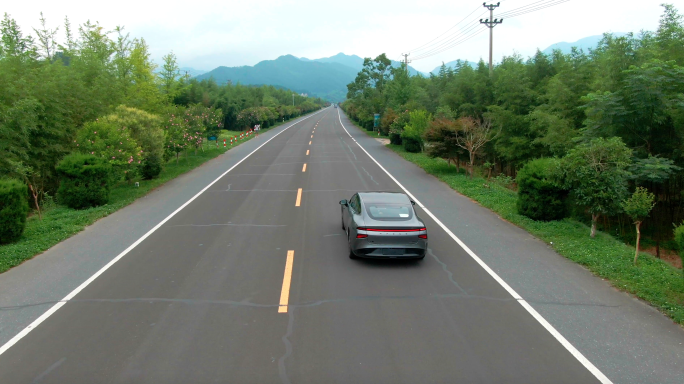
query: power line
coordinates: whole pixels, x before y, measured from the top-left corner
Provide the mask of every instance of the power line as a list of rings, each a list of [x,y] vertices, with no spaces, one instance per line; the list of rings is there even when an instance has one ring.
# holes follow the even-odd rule
[[[436,40],[437,40],[448,32],[454,28],[459,25],[469,17],[480,9],[479,4],[473,11],[456,24],[432,40],[427,43],[420,46],[411,50],[412,51],[417,51],[422,49],[426,46],[429,45]]]
[[[440,44],[435,46],[424,52],[418,54],[416,57],[421,57],[432,54],[436,52],[442,51],[445,47],[451,44],[455,41],[459,40],[471,33],[474,29],[478,27],[479,25],[476,20],[470,23],[463,28],[460,33],[455,35],[447,40],[440,42]]]
[[[414,60],[417,60],[429,57],[441,53],[450,49],[467,41],[485,31],[487,29],[476,23],[467,33],[462,36],[459,36],[453,41],[444,46],[429,52],[426,52],[414,58]],[[480,27],[480,28],[473,31],[473,29],[477,28]]]
[[[510,19],[518,16],[534,12],[548,8],[565,3],[571,0],[557,0],[555,1],[549,2],[545,4],[540,4],[536,7],[516,12],[511,11],[507,13],[500,16]]]
[[[465,18],[441,35],[420,47],[419,51],[425,51],[413,57],[413,61],[430,57],[448,50],[467,41],[484,32],[487,28],[475,29],[479,25],[486,25],[495,21],[498,23],[502,22],[504,18],[512,18],[544,9],[570,1],[571,0],[539,0],[531,3],[505,12],[497,15],[501,17],[500,21],[495,19],[490,22],[490,18],[480,24],[474,20],[465,25],[458,31],[438,41],[440,37],[444,36],[447,32],[463,22],[466,19],[477,11],[472,12]],[[486,10],[480,17],[487,12]]]

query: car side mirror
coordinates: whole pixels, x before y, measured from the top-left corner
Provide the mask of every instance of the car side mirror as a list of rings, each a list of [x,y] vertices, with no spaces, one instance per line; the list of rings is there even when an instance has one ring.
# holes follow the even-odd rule
[[[343,206],[347,206],[348,204],[347,200],[343,200],[345,199],[342,200],[338,203]]]
[[[411,204],[415,206],[416,204],[416,202],[412,200],[411,199]]]

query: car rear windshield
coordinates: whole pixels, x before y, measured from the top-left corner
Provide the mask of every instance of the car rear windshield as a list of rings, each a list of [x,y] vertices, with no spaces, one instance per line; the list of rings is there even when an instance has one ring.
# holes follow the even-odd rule
[[[367,213],[373,220],[401,221],[410,220],[413,216],[413,210],[411,206],[399,204],[366,204],[366,209]]]

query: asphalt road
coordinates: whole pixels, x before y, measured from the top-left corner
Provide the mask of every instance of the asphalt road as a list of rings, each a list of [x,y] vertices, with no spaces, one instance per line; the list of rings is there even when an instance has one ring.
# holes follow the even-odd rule
[[[322,383],[598,383],[591,372],[426,213],[417,208],[429,231],[429,255],[423,262],[350,260],[340,222],[339,199],[348,199],[355,191],[402,190],[355,142],[341,126],[337,110],[330,108],[279,133],[202,193],[0,356],[0,383]]]

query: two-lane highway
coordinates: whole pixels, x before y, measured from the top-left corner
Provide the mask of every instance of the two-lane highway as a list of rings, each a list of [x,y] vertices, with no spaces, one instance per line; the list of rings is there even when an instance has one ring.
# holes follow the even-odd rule
[[[65,304],[0,355],[0,383],[227,383],[597,383],[595,375],[564,345],[422,209],[416,208],[429,230],[429,255],[421,262],[349,260],[338,200],[347,199],[356,191],[402,191],[401,187],[349,136],[336,109],[329,108],[273,136],[271,131],[253,140],[269,141],[223,176],[111,266]]]

